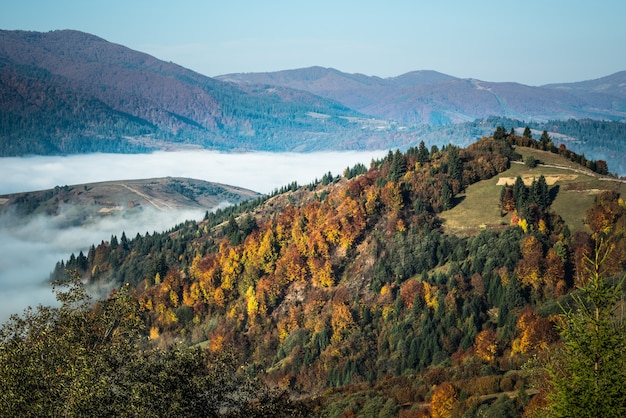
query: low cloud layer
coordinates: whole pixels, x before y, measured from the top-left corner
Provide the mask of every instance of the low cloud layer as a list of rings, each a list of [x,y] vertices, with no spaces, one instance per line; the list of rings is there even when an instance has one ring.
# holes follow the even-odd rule
[[[360,162],[368,166],[371,159],[384,156],[385,152],[340,152],[301,154],[293,153],[256,153],[226,154],[204,151],[188,152],[161,152],[152,154],[128,155],[95,154],[65,157],[45,157],[5,158],[0,160],[0,194],[47,189],[59,186],[103,181],[160,177],[189,177],[247,188],[262,193],[268,193],[293,181],[306,184],[320,178],[326,173],[340,174],[345,168]],[[0,322],[6,321],[11,313],[20,313],[28,306],[53,304],[54,298],[47,280],[57,261],[68,259],[71,253],[85,252],[92,245],[124,232],[129,238],[150,232],[166,230],[188,219],[201,219],[205,211],[170,211],[144,210],[139,218],[104,218],[96,223],[85,226],[60,229],[53,217],[39,216],[24,223],[7,214],[0,216]]]
[[[2,180],[0,184],[0,194],[47,189],[59,186],[113,180],[141,179],[157,177],[187,177],[244,187],[262,193],[270,193],[276,188],[296,180],[300,184],[307,184],[322,176],[329,171],[335,174],[341,174],[343,169],[359,162],[368,166],[372,158],[379,158],[385,155],[385,151],[349,152],[290,153],[222,153],[207,151],[181,151],[134,155],[124,154],[93,154],[62,157],[22,157],[1,159],[0,172]]]
[[[98,222],[84,226],[59,229],[55,218],[47,216],[37,216],[26,223],[17,220],[11,215],[0,215],[0,322],[4,321],[13,313],[21,313],[26,306],[49,305],[55,301],[47,280],[56,263],[61,260],[67,260],[72,252],[77,255],[81,250],[86,254],[90,244],[98,244],[103,240],[108,241],[112,235],[120,236],[123,231],[131,239],[138,233],[143,234],[166,230],[188,219],[201,220],[205,212],[200,210],[192,211],[159,211],[149,208],[131,219],[117,218],[105,218]]]

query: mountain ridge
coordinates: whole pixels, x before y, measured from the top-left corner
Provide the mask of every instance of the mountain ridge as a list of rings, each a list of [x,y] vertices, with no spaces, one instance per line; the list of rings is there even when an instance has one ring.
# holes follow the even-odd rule
[[[470,122],[493,115],[524,120],[528,122],[588,118],[599,120],[626,120],[626,100],[620,90],[605,86],[623,85],[624,71],[589,83],[535,87],[514,83],[495,83],[473,79],[462,79],[429,70],[414,71],[391,78],[344,73],[334,69],[315,67],[269,73],[251,73],[208,77],[174,64],[79,31],[66,30],[48,32],[0,31],[0,155],[63,154],[94,152],[140,152],[191,145],[206,148],[235,151],[241,150],[293,151],[406,148],[437,131],[441,144],[457,138],[446,130],[458,122]],[[480,137],[479,133],[463,140],[466,144]]]
[[[545,121],[556,119],[605,118],[611,120],[622,120],[626,118],[623,88],[616,93],[613,87],[626,85],[626,72],[619,72],[599,79],[573,83],[553,84],[542,86],[529,86],[514,82],[492,82],[473,79],[462,79],[430,70],[414,71],[399,76],[386,78],[343,73],[333,68],[309,67],[270,73],[242,73],[217,76],[220,80],[242,83],[262,83],[305,89],[315,94],[330,98],[356,110],[377,117],[393,119],[403,123],[424,123],[441,124],[468,121],[496,115],[524,120]],[[337,80],[348,80],[342,87],[336,87]],[[311,72],[316,75],[314,82],[309,81]]]
[[[30,141],[39,135],[63,152],[73,152],[65,143],[70,139],[80,143],[80,135],[93,140],[127,142],[126,137],[138,139],[139,145],[150,145],[149,137],[153,142],[190,143],[209,148],[250,149],[294,148],[292,137],[305,141],[327,136],[329,131],[340,136],[342,131],[351,131],[351,125],[339,117],[359,117],[358,113],[336,103],[309,93],[286,88],[263,89],[241,88],[194,72],[172,63],[167,63],[153,57],[78,31],[56,31],[45,33],[18,31],[0,31],[0,86],[3,99],[0,105],[4,115],[0,122],[0,131],[7,142]],[[314,112],[326,114],[331,117],[323,121],[309,115]]]
[[[210,211],[226,205],[235,205],[261,196],[256,192],[235,186],[195,179],[174,177],[139,179],[117,181],[110,181],[60,186],[50,189],[0,195],[0,214],[15,216],[19,222],[27,222],[35,216],[44,215],[54,222],[64,226],[83,226],[106,218],[127,217],[135,216],[145,210],[170,211],[188,209]]]

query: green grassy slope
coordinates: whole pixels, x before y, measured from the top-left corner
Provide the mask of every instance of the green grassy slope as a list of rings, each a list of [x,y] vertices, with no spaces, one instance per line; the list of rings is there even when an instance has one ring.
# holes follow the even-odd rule
[[[462,235],[472,234],[483,228],[501,228],[510,223],[511,215],[501,216],[499,205],[500,191],[504,183],[513,184],[518,175],[529,183],[541,175],[545,177],[551,189],[557,187],[556,197],[551,206],[553,210],[561,216],[569,226],[571,231],[588,230],[583,221],[586,210],[593,204],[596,195],[602,190],[614,190],[623,195],[626,191],[626,183],[612,177],[602,176],[560,156],[549,152],[517,146],[516,150],[523,158],[529,155],[535,157],[540,163],[536,168],[530,168],[519,162],[514,162],[508,170],[491,179],[482,181],[469,186],[465,192],[457,197],[459,203],[452,209],[441,214],[445,229],[449,232]]]

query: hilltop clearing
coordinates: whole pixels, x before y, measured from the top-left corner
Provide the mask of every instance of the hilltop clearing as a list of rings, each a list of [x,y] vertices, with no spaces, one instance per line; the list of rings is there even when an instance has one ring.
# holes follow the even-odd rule
[[[456,197],[458,204],[451,209],[442,213],[443,225],[447,232],[461,234],[473,234],[482,229],[503,229],[510,225],[513,213],[503,214],[500,204],[500,196],[503,186],[514,184],[518,176],[522,179],[525,185],[529,186],[541,176],[545,178],[547,185],[553,188],[555,198],[550,207],[561,216],[572,232],[590,230],[583,223],[585,213],[594,203],[596,196],[605,191],[614,191],[623,195],[626,191],[626,181],[610,176],[601,175],[557,154],[527,147],[516,147],[516,152],[520,153],[520,161],[513,161],[509,169],[492,178],[470,185],[467,190]],[[529,154],[539,161],[536,167],[530,168],[522,162]]]

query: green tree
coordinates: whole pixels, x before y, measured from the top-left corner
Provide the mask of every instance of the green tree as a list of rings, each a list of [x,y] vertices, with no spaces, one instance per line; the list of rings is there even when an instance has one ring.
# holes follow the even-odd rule
[[[396,149],[396,152],[392,155],[391,160],[391,164],[390,166],[388,179],[395,182],[402,178],[407,170],[406,162],[404,157],[400,151]]]
[[[602,268],[611,251],[611,246],[600,240],[592,257],[587,259],[589,279],[572,298],[576,309],[564,309],[560,331],[564,344],[559,356],[548,367],[548,373],[552,390],[548,396],[548,414],[555,417],[619,417],[626,416],[626,392],[623,387],[626,380],[626,328],[622,318],[618,318],[615,310],[620,298],[623,280],[616,284],[611,284],[603,275]]]
[[[544,130],[540,138],[540,145],[541,149],[547,150],[551,142],[551,138],[546,130]]]
[[[418,146],[417,161],[421,163],[425,163],[429,161],[430,157],[429,151],[428,150],[425,145],[424,141],[420,141],[419,145]]]
[[[442,201],[443,210],[448,210],[452,208],[452,192],[448,183],[445,178],[442,183],[441,195]]]
[[[504,127],[500,126],[498,126],[494,132],[493,137],[496,140],[502,140],[506,138],[507,134],[506,130]]]
[[[60,307],[41,307],[27,310],[22,317],[15,315],[0,328],[0,416],[14,417],[43,416],[137,416],[150,417],[173,416],[197,417],[216,416],[305,416],[305,405],[291,401],[284,392],[269,390],[245,373],[230,350],[213,355],[196,347],[179,345],[163,350],[147,346],[137,300],[133,298],[127,285],[108,298],[93,304],[77,275],[72,275],[69,281],[56,288]]]
[[[527,126],[526,126],[523,132],[523,137],[531,139],[532,138],[532,134],[530,128]]]
[[[526,167],[530,168],[534,168],[536,167],[538,163],[535,157],[531,155],[527,155],[524,159],[524,163]]]
[[[459,153],[458,147],[451,145],[448,150],[447,159],[447,172],[451,179],[461,181],[462,177],[463,165]]]
[[[527,201],[527,189],[523,180],[521,176],[517,176],[513,188],[513,198],[515,202],[518,212],[521,212],[522,208],[526,205]]]

